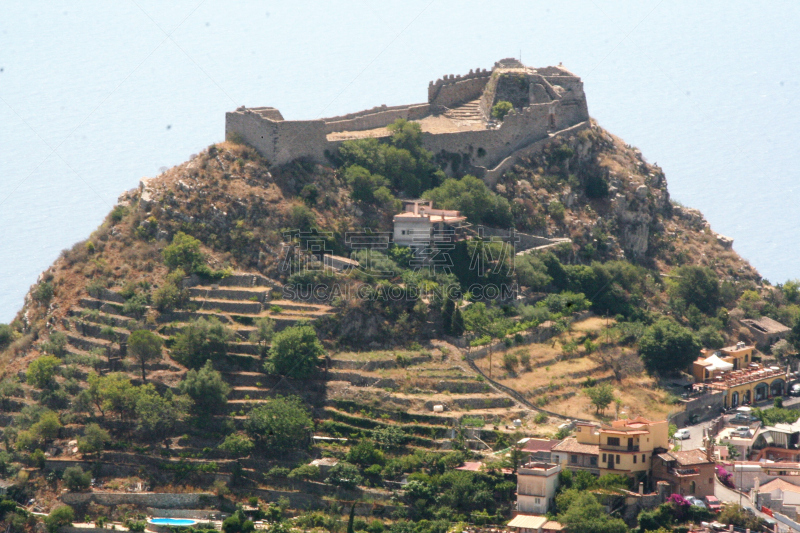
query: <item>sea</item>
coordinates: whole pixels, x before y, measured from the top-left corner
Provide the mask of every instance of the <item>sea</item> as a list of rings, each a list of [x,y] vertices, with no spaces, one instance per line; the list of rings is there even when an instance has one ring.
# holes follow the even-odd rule
[[[276,106],[287,119],[314,119],[373,107],[426,101],[428,82],[448,74],[463,74],[474,68],[490,68],[500,58],[515,57],[532,66],[562,65],[583,78],[590,114],[605,128],[642,150],[646,159],[664,168],[673,198],[704,213],[715,230],[734,239],[734,248],[774,284],[800,276],[800,152],[800,2],[646,0],[484,1],[427,0],[377,1],[119,0],[4,0],[0,25],[0,323],[13,320],[29,288],[63,250],[88,237],[114,205],[121,193],[224,138],[224,113],[240,106]]]

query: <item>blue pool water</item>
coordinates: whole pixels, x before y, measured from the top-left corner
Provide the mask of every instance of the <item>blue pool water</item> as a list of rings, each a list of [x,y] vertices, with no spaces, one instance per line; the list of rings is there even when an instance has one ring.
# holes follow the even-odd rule
[[[178,526],[189,526],[193,525],[197,523],[197,521],[192,519],[185,519],[163,518],[154,518],[149,520],[149,523],[157,525]]]

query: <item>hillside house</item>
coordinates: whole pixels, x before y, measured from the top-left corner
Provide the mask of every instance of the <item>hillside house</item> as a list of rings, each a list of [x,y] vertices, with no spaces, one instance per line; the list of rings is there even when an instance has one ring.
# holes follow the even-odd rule
[[[696,383],[702,383],[710,380],[721,373],[733,370],[738,370],[744,368],[751,362],[755,346],[749,346],[740,341],[737,345],[723,348],[719,350],[712,350],[706,349],[702,350],[702,356],[695,361],[692,366],[691,371]]]
[[[430,247],[431,243],[437,240],[451,243],[463,237],[462,229],[466,226],[466,217],[456,210],[433,209],[431,201],[421,200],[404,201],[403,212],[393,217],[393,240],[396,245],[414,247]]]
[[[552,451],[555,446],[561,442],[561,440],[536,438],[526,438],[519,442],[523,444],[522,450],[529,458],[529,462],[552,462]]]
[[[553,460],[568,469],[586,470],[596,475],[603,475],[609,473],[625,475],[639,479],[649,477],[652,455],[669,449],[668,426],[667,420],[651,421],[641,417],[631,419],[617,420],[607,426],[585,423],[576,424],[576,433],[574,437],[569,437],[553,448]]]
[[[671,492],[686,496],[695,496],[699,498],[714,494],[715,463],[703,450],[696,449],[692,450],[664,452],[653,456],[652,477],[654,481],[663,481],[669,483]]]
[[[771,346],[780,340],[785,338],[792,329],[768,317],[762,317],[756,320],[754,319],[744,319],[740,322],[749,329],[753,336],[757,345],[765,347]]]
[[[517,510],[522,513],[546,514],[554,503],[555,496],[559,485],[559,474],[563,468],[558,464],[539,462],[531,462],[520,467],[517,472]]]
[[[558,522],[549,520],[546,516],[518,514],[506,525],[513,529],[518,533],[560,533],[565,528]]]

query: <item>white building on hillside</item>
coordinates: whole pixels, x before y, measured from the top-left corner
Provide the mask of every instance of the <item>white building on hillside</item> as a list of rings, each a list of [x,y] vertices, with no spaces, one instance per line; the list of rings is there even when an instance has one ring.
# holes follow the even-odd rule
[[[517,492],[517,511],[521,513],[546,514],[553,503],[559,484],[558,480],[562,465],[557,464],[538,462],[532,462],[519,467],[517,474],[518,485]]]
[[[452,231],[454,241],[457,230],[462,227],[467,218],[456,210],[433,209],[432,202],[425,200],[412,200],[404,202],[404,211],[393,218],[394,225],[393,238],[394,243],[401,246],[418,247],[425,247],[429,246],[434,235],[446,235],[447,231]]]

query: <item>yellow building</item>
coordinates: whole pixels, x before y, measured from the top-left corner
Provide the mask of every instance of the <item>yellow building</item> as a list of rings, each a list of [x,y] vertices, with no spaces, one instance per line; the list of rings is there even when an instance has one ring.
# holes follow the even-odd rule
[[[727,371],[744,369],[752,362],[752,358],[755,347],[751,345],[746,345],[741,341],[737,345],[715,350],[706,349],[702,350],[702,356],[695,361],[692,366],[692,374],[696,383],[701,383],[706,382],[712,379],[716,376]]]
[[[725,392],[723,403],[724,408],[732,408],[741,405],[747,405],[757,401],[768,399],[775,396],[784,396],[786,388],[787,371],[777,366],[767,367],[763,365],[751,363],[746,368],[721,373],[702,385],[711,390],[716,390]]]
[[[651,421],[641,417],[636,418],[614,421],[608,426],[603,426],[588,424],[580,424],[576,426],[575,436],[565,440],[563,444],[571,440],[576,444],[572,447],[559,445],[553,448],[553,459],[560,462],[567,468],[587,469],[577,452],[570,448],[580,448],[597,452],[597,459],[590,464],[599,475],[610,473],[640,478],[647,477],[650,473],[652,456],[656,453],[660,453],[669,449],[668,424],[667,420]],[[558,453],[563,448],[566,453],[562,456]]]

